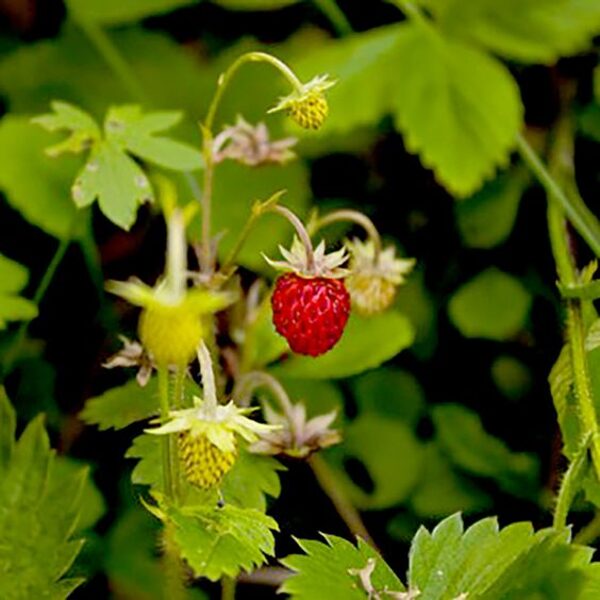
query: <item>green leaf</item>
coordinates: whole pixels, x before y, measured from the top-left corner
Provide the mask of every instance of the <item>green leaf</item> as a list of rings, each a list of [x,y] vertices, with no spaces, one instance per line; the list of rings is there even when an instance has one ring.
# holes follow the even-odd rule
[[[433,442],[425,445],[422,466],[421,480],[410,498],[410,503],[415,513],[423,518],[439,518],[458,511],[466,513],[485,512],[493,506],[493,498],[476,486],[465,477],[458,473],[440,444]]]
[[[574,377],[569,344],[565,344],[550,372],[549,377],[550,388],[561,431],[564,446],[563,451],[568,458],[572,458],[579,447],[581,440],[581,431],[577,404],[573,389]]]
[[[281,378],[280,381],[288,393],[293,402],[300,402],[305,405],[308,419],[337,410],[338,415],[334,425],[344,419],[344,397],[342,391],[335,383],[323,380],[319,380],[286,378]]]
[[[149,600],[164,600],[164,592],[166,585],[164,570],[156,551],[160,535],[159,523],[148,512],[138,505],[121,515],[109,532],[104,568],[111,584],[111,589],[119,590],[119,594],[126,598]],[[183,600],[206,600],[206,595],[198,589],[186,588]]]
[[[230,472],[226,475],[221,487],[221,492],[225,501],[241,508],[251,508],[265,512],[267,504],[267,495],[275,498],[279,496],[281,489],[278,472],[285,469],[275,458],[250,454],[245,448],[240,448],[236,462]],[[154,490],[162,491],[161,437],[149,434],[142,434],[134,439],[132,446],[126,452],[126,457],[139,459],[132,473],[132,483],[140,485],[150,485]],[[185,505],[191,505],[217,500],[217,491],[205,492],[191,486],[184,482]]]
[[[584,135],[597,142],[600,142],[600,102],[596,102],[590,104],[584,108],[578,117],[578,124],[581,131]]]
[[[344,444],[328,453],[331,463],[336,466],[336,472],[341,482],[347,489],[356,506],[366,509],[383,509],[399,504],[407,498],[419,480],[422,468],[423,448],[407,425],[399,420],[374,414],[365,414],[354,421],[346,429],[344,435]],[[345,471],[344,466],[350,458],[360,461],[366,469],[373,484],[373,491],[366,491],[354,483]]]
[[[465,337],[478,337],[501,341],[512,338],[524,327],[531,305],[532,299],[530,294],[517,279],[495,268],[489,268],[479,274],[464,285],[451,297],[448,307],[449,316],[453,323]]]
[[[528,180],[527,175],[522,171],[511,171],[498,177],[484,186],[484,188],[469,198],[455,204],[455,214],[463,242],[467,247],[486,249],[494,247],[506,241],[513,228],[517,214],[520,200]]]
[[[137,421],[148,419],[158,413],[159,407],[158,391],[156,378],[152,378],[145,387],[141,387],[135,379],[129,381],[124,385],[112,388],[97,397],[88,399],[80,415],[83,421],[90,425],[98,425],[100,430],[112,429],[121,429]]]
[[[148,179],[141,168],[113,142],[106,141],[95,148],[90,154],[89,160],[79,172],[72,187],[72,199],[78,207],[90,206],[96,199],[104,215],[115,224],[128,231],[135,221],[139,205],[154,201],[154,194]]]
[[[401,592],[406,588],[380,556],[369,545],[359,538],[356,546],[338,536],[324,536],[326,543],[310,540],[296,540],[305,555],[291,555],[282,560],[282,564],[296,572],[285,581],[279,591],[288,594],[295,600],[330,600],[334,599],[355,600],[363,600],[368,597],[373,598],[387,597],[386,593]],[[359,575],[369,564],[373,564],[374,569],[370,575],[367,571],[366,583],[372,590],[366,590]]]
[[[84,19],[104,25],[119,25],[134,22],[150,16],[167,13],[184,6],[196,3],[196,0],[128,0],[124,2],[117,0],[66,0],[67,7],[76,19]]]
[[[251,11],[266,10],[276,10],[299,2],[299,0],[214,0],[212,1],[228,9],[235,10]]]
[[[23,289],[27,282],[28,278],[28,272],[26,268],[15,262],[0,254],[0,330],[4,329],[8,321],[30,320],[37,316],[38,310],[35,304],[28,300],[19,296],[18,293]]]
[[[30,123],[28,118],[6,114],[0,121],[0,154],[2,158],[2,167],[0,171],[0,187],[5,194],[8,203],[28,221],[48,233],[61,239],[73,237],[73,225],[76,215],[76,210],[69,198],[69,187],[77,162],[72,156],[58,162],[47,157],[43,152],[49,141],[48,135]]]
[[[490,435],[485,431],[477,414],[458,404],[440,404],[432,408],[432,418],[435,425],[438,442],[450,460],[460,468],[475,475],[492,478],[497,481],[501,488],[516,495],[526,497],[535,492],[538,484],[539,466],[535,456],[530,454],[512,452],[501,440]]]
[[[117,107],[113,107],[108,111],[105,122],[107,137],[117,142],[120,147],[145,160],[168,169],[183,171],[191,171],[199,169],[203,166],[202,156],[200,151],[187,144],[166,138],[156,136],[155,134],[171,128],[181,121],[183,113],[175,111],[154,112],[147,114],[143,114],[141,108],[135,105],[125,105]]]
[[[274,375],[293,378],[308,378],[323,379],[348,377],[376,367],[393,357],[412,343],[414,335],[411,325],[406,317],[396,311],[391,311],[369,318],[352,315],[340,342],[329,352],[316,358],[295,355],[272,369]]]
[[[499,2],[492,0],[480,0],[469,2],[458,0],[444,0],[434,3],[437,7],[436,15],[441,26],[447,33],[471,40],[508,59],[536,63],[552,63],[562,56],[575,54],[589,47],[600,30],[600,6],[596,0],[506,0]]]
[[[216,582],[224,576],[236,577],[241,570],[250,572],[264,563],[268,556],[274,556],[274,540],[272,531],[278,531],[277,523],[270,517],[254,509],[243,509],[227,504],[222,507],[197,507],[193,509],[183,509],[170,506],[167,511],[167,519],[175,526],[174,539],[179,548],[181,555],[191,568],[196,577],[205,577]]]
[[[532,526],[528,523],[517,523],[500,530],[496,518],[489,518],[479,521],[464,532],[462,520],[458,513],[439,523],[431,533],[422,526],[416,534],[411,545],[409,559],[409,589],[420,591],[419,600],[456,599],[462,594],[472,597],[482,598],[484,594],[513,562],[532,545],[534,540]],[[523,597],[522,596],[493,596],[497,598]]]
[[[353,383],[353,389],[355,398],[361,413],[375,413],[382,416],[387,416],[404,421],[414,427],[424,412],[425,404],[424,392],[416,378],[407,371],[389,367],[375,370],[358,377]]]
[[[528,367],[516,358],[508,355],[501,355],[492,362],[491,372],[492,378],[495,384],[505,396],[511,399],[516,400],[526,395],[533,385],[533,381],[532,374]]]
[[[77,531],[81,531],[86,529],[90,529],[103,517],[106,512],[107,508],[105,500],[103,496],[92,480],[91,476],[87,476],[84,481],[80,499],[81,505],[81,509],[77,523]],[[86,468],[85,463],[75,460],[65,456],[57,456],[54,463],[55,475],[60,479],[66,480],[80,477],[82,472]]]
[[[449,191],[459,197],[465,197],[475,192],[494,172],[497,167],[506,165],[522,124],[523,112],[516,83],[503,65],[490,56],[470,46],[444,38],[432,30],[412,24],[401,38],[396,61],[396,78],[398,90],[394,95],[394,110],[396,125],[404,135],[408,150],[419,154],[423,164],[432,169],[439,180]]]
[[[3,575],[0,579],[0,597],[7,600],[20,600],[24,598],[66,598],[82,581],[62,578],[77,556],[83,542],[71,539],[82,505],[82,492],[87,470],[63,472],[57,464],[40,416],[30,422],[17,442],[13,439],[15,418],[13,410],[5,394],[0,394],[0,413],[8,423],[0,429],[2,454],[0,465],[0,560]]]

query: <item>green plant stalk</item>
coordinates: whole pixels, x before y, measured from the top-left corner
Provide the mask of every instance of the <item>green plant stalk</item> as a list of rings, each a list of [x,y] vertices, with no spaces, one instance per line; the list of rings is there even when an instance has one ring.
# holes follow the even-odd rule
[[[582,300],[576,299],[566,299],[567,324],[566,331],[574,377],[575,396],[577,404],[577,411],[583,436],[590,436],[592,463],[596,476],[600,482],[600,439],[598,422],[591,385],[585,345],[585,332],[582,309]],[[565,215],[560,204],[548,202],[548,223],[551,246],[561,284],[567,287],[577,282],[576,266],[570,249]],[[550,168],[552,175],[548,174],[550,181],[555,182],[553,175],[564,180],[573,178],[573,169],[572,160],[565,161],[565,157],[573,157],[573,145],[571,128],[568,118],[562,118],[556,127],[556,135],[550,158]],[[564,478],[563,485],[570,483],[570,479]],[[559,498],[565,494],[561,488]],[[548,199],[552,197],[548,190]],[[571,195],[575,195],[574,188]]]
[[[360,537],[370,544],[373,548],[377,549],[365,525],[359,512],[348,498],[338,480],[335,474],[319,454],[314,454],[309,458],[308,462],[320,486],[330,499],[336,510],[352,534]]]
[[[592,520],[575,535],[573,542],[582,545],[589,545],[600,537],[600,511],[597,511]]]
[[[202,210],[201,267],[203,272],[210,275],[214,271],[215,259],[211,245],[212,196],[215,164],[213,153],[213,130],[216,114],[224,93],[232,79],[240,68],[247,63],[265,62],[276,68],[287,80],[295,90],[299,91],[302,87],[302,83],[285,63],[275,57],[263,52],[248,52],[237,58],[219,78],[216,91],[210,104],[205,121],[201,126],[203,137],[203,157],[205,163],[203,189],[201,199]]]
[[[236,579],[229,577],[224,577],[221,581],[221,600],[235,600],[236,591],[237,583]]]
[[[172,434],[161,436],[162,444],[161,450],[163,478],[163,485],[166,498],[171,501],[175,500],[174,485],[174,481],[172,469],[172,439]],[[159,392],[160,414],[163,423],[168,420],[170,411],[169,392],[169,378],[168,367],[161,365],[158,369],[158,384]]]
[[[340,9],[335,0],[313,0],[314,3],[321,12],[326,16],[333,26],[336,33],[341,36],[353,33],[353,29],[346,16],[342,10]]]
[[[563,478],[558,495],[553,518],[553,527],[557,529],[564,529],[567,525],[567,519],[569,510],[574,498],[580,487],[581,481],[587,465],[587,457],[591,439],[592,436],[588,434],[584,439],[580,447],[571,462]]]

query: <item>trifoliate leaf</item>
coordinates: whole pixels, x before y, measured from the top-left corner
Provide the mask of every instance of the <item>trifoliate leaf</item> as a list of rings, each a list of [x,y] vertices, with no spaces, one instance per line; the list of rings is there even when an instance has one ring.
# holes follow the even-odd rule
[[[37,306],[30,301],[18,295],[25,286],[28,279],[28,272],[26,268],[0,254],[0,330],[4,329],[9,321],[29,320],[35,318],[38,313]]]
[[[334,599],[355,600],[363,600],[367,598],[404,598],[393,594],[405,591],[404,585],[383,560],[367,543],[358,538],[356,546],[338,536],[323,536],[326,543],[310,540],[296,540],[305,555],[291,555],[282,560],[282,564],[296,572],[281,587],[279,591],[290,595],[293,600],[330,600]]]
[[[39,124],[52,131],[65,129],[72,133],[66,141],[48,148],[46,152],[53,156],[65,151],[78,152],[84,149],[90,150],[87,162],[79,172],[71,188],[72,199],[79,208],[89,206],[97,199],[101,210],[112,222],[126,230],[134,223],[139,205],[154,200],[154,193],[147,176],[141,168],[128,153],[170,169],[188,171],[200,167],[202,163],[200,152],[182,143],[153,135],[172,126],[181,119],[181,114],[174,112],[157,112],[143,115],[139,107],[131,105],[110,108],[105,119],[102,138],[91,117],[79,109],[68,104],[54,102],[52,106],[54,113],[43,115],[34,120]]]
[[[455,214],[463,242],[467,247],[487,249],[503,243],[511,233],[516,218],[520,200],[528,178],[522,171],[515,171],[500,176],[488,184],[473,196],[455,204]]]
[[[458,404],[440,404],[432,408],[432,418],[436,428],[437,438],[447,457],[460,468],[475,475],[494,479],[502,489],[519,496],[527,496],[535,493],[538,484],[539,466],[535,456],[530,454],[513,452],[498,438],[493,437],[485,431],[477,414]]]
[[[345,486],[356,505],[365,509],[383,509],[399,504],[407,498],[419,480],[422,468],[423,448],[407,425],[398,419],[367,413],[354,421],[344,430],[344,444],[329,452],[329,462],[336,467],[336,474],[341,484]],[[373,486],[373,490],[366,490],[354,483],[345,469],[352,460],[358,460],[366,470]],[[381,448],[386,448],[383,454]]]
[[[124,2],[117,0],[66,0],[67,7],[76,19],[84,19],[104,25],[118,25],[130,23],[152,16],[170,12],[178,8],[195,3],[197,0],[128,0]]]
[[[405,316],[395,311],[391,311],[369,318],[352,315],[340,342],[329,352],[318,358],[294,356],[272,369],[274,374],[292,378],[309,378],[322,379],[347,377],[375,368],[396,355],[412,343],[414,334],[411,324]]]
[[[173,127],[180,122],[183,117],[181,112],[173,111],[155,112],[144,114],[138,105],[125,105],[117,107],[112,107],[107,114],[105,124],[105,130],[108,138],[112,139],[120,146],[135,156],[168,169],[183,171],[190,171],[200,169],[203,163],[200,151],[184,143],[155,135]]]
[[[72,156],[63,161],[56,161],[49,158],[44,154],[44,148],[49,142],[48,136],[25,117],[5,115],[0,122],[0,154],[2,158],[2,167],[0,171],[0,186],[9,204],[28,221],[51,235],[60,238],[69,238],[74,236],[73,225],[77,212],[69,197],[69,188],[77,162]]]
[[[179,548],[181,555],[191,568],[196,577],[205,577],[216,582],[224,576],[235,577],[242,571],[250,572],[264,563],[268,556],[274,556],[274,540],[272,531],[278,531],[278,525],[272,518],[255,509],[244,509],[227,504],[222,507],[197,507],[188,509],[173,507],[167,508],[167,518],[174,526],[174,539]]]
[[[30,422],[16,443],[14,441],[15,414],[3,390],[0,390],[0,417],[2,415],[0,469],[0,561],[3,570],[0,579],[0,597],[7,600],[21,600],[25,598],[66,598],[82,580],[62,579],[81,548],[83,541],[71,539],[82,505],[81,496],[86,474],[85,468],[76,472],[63,472],[58,467],[40,416]]]
[[[476,337],[502,341],[509,339],[514,336],[524,327],[531,305],[532,299],[530,294],[517,279],[495,268],[488,268],[460,288],[451,298],[448,307],[448,311],[451,321],[465,337]]]
[[[84,422],[90,425],[98,425],[100,430],[112,429],[121,429],[137,421],[144,420],[158,413],[159,407],[158,389],[156,379],[152,378],[145,387],[141,387],[136,380],[130,380],[124,385],[112,388],[97,397],[88,399],[85,406],[80,415]]]
[[[507,164],[522,123],[523,111],[516,83],[503,65],[490,56],[470,46],[444,38],[433,30],[412,24],[399,40],[395,69],[395,76],[398,88],[394,96],[394,111],[396,124],[404,135],[408,150],[419,154],[423,164],[432,169],[441,183],[456,196],[463,197],[473,193],[493,174],[496,168]]]
[[[492,0],[481,0],[470,2],[459,0],[434,1],[434,11],[442,28],[448,33],[471,40],[508,59],[536,63],[552,63],[562,56],[574,54],[587,48],[600,30],[600,6],[596,0],[506,0],[499,2]]]

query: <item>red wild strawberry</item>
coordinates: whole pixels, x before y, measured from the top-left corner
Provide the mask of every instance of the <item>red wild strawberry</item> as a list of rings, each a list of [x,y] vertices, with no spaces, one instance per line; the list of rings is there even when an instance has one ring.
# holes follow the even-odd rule
[[[338,342],[342,335],[348,319],[350,310],[350,297],[342,278],[348,273],[339,266],[348,259],[345,247],[327,256],[323,241],[318,245],[309,262],[305,246],[295,237],[291,251],[280,248],[286,261],[267,261],[274,267],[288,271],[277,280],[271,301],[273,312],[273,322],[277,332],[286,338],[290,347],[294,352],[315,357],[327,352]]]
[[[318,356],[328,351],[338,342],[342,335],[349,316],[350,304],[350,297],[342,280],[323,277],[304,278],[292,273],[287,273],[278,279],[272,296],[273,322],[278,333],[285,337],[294,352],[312,356]]]

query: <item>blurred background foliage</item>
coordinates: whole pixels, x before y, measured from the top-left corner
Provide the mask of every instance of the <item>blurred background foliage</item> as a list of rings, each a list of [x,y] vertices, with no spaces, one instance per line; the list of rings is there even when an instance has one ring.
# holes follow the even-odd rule
[[[549,523],[550,498],[564,463],[547,377],[561,346],[562,317],[546,228],[544,195],[509,152],[523,115],[534,137],[542,139],[557,119],[564,90],[576,86],[576,168],[582,196],[596,213],[600,186],[600,77],[597,46],[583,52],[596,30],[574,39],[567,24],[544,30],[535,19],[522,25],[528,44],[479,19],[477,28],[453,18],[452,2],[423,1],[452,35],[491,50],[504,64],[465,45],[439,48],[402,33],[405,57],[417,46],[419,61],[398,60],[396,30],[403,13],[385,1],[339,0],[355,35],[347,35],[329,1],[261,0],[0,0],[0,252],[0,317],[32,319],[38,310],[32,299],[60,240],[71,242],[16,356],[14,326],[0,336],[7,390],[22,425],[42,411],[66,471],[78,461],[90,464],[94,482],[83,489],[87,543],[71,571],[88,579],[74,597],[159,598],[154,521],[140,506],[128,482],[134,461],[122,458],[138,426],[100,433],[77,418],[86,400],[125,382],[125,375],[101,370],[101,364],[118,346],[117,333],[134,334],[136,314],[104,298],[102,279],[124,279],[132,273],[149,282],[161,271],[165,231],[154,209],[143,206],[129,234],[116,229],[95,207],[90,217],[78,218],[68,192],[81,160],[74,157],[55,161],[42,153],[53,137],[29,122],[57,99],[76,104],[100,120],[111,105],[136,102],[148,109],[182,110],[185,115],[173,135],[197,146],[201,143],[196,122],[203,117],[219,74],[240,52],[263,48],[286,60],[304,77],[326,72],[340,81],[331,94],[331,117],[321,132],[307,135],[265,111],[284,90],[276,75],[258,64],[243,70],[225,99],[219,122],[231,125],[239,113],[250,122],[266,121],[273,137],[299,135],[298,160],[284,167],[263,167],[258,172],[232,163],[219,166],[214,206],[215,230],[234,231],[242,227],[252,201],[286,187],[286,204],[305,217],[313,205],[322,210],[344,205],[366,212],[390,241],[418,260],[418,269],[398,295],[395,312],[365,326],[358,318],[350,322],[345,361],[336,360],[336,349],[318,364],[298,356],[274,369],[294,397],[306,400],[310,415],[336,408],[345,443],[324,453],[391,565],[403,571],[407,544],[420,523],[430,524],[460,509],[467,517],[498,514],[501,523],[529,519],[538,527]],[[314,537],[317,531],[348,534],[305,463],[288,461],[282,476],[282,493],[270,509],[280,524],[276,550],[280,557],[294,549],[291,536]],[[260,252],[271,253],[291,236],[285,223],[267,217],[254,232],[240,259],[245,268],[265,272]],[[440,72],[436,87],[424,93],[419,71],[446,50],[453,79]],[[497,124],[494,144],[477,141],[478,126],[491,120]],[[257,331],[258,355],[274,352]],[[590,509],[582,501],[577,518],[585,523]],[[585,13],[572,13],[580,32]],[[240,597],[251,597],[257,590],[241,588]],[[189,597],[205,597],[196,588]],[[225,252],[233,236],[224,237]]]

